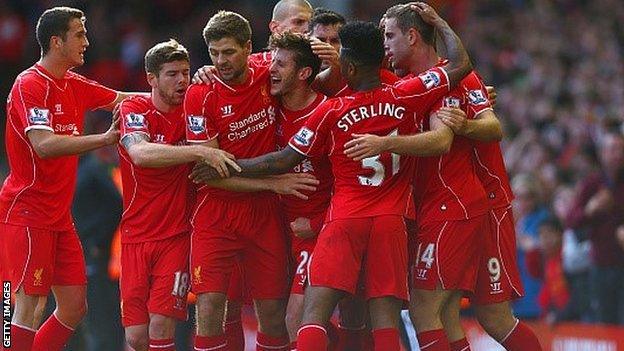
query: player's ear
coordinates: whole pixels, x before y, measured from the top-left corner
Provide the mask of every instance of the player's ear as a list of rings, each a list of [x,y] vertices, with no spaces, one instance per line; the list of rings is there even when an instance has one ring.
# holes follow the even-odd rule
[[[146,75],[148,83],[152,88],[156,88],[157,86],[157,78],[158,78],[156,74],[149,72],[147,72]]]
[[[422,38],[419,31],[414,28],[409,28],[408,33],[407,33],[409,45],[412,46],[419,42],[422,42]]]
[[[347,71],[350,77],[351,76],[355,76],[357,73],[357,66],[351,61],[349,61],[347,65]]]
[[[298,72],[298,79],[304,81],[308,79],[312,74],[312,68],[310,67],[303,67],[305,68],[301,68]]]
[[[50,43],[49,47],[58,49],[61,47],[62,43],[62,38],[59,36],[58,36],[55,35],[50,37]]]
[[[243,46],[245,51],[247,55],[250,55],[252,52],[252,44],[251,40],[248,40]]]
[[[275,33],[276,32],[278,27],[279,27],[279,22],[275,21],[276,20],[271,20],[268,25],[271,33]]]

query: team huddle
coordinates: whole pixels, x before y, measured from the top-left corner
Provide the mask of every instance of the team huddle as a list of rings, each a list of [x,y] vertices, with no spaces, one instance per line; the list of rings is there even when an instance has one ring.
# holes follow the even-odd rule
[[[380,23],[348,22],[338,12],[313,8],[306,0],[281,0],[274,6],[268,50],[252,54],[250,22],[239,14],[223,10],[210,17],[202,33],[213,65],[200,68],[191,85],[189,54],[182,44],[172,39],[153,46],[145,54],[145,70],[151,93],[120,93],[70,71],[83,64],[87,41],[84,13],[64,6],[46,10],[37,23],[37,37],[42,53],[41,60],[18,76],[8,98],[6,144],[11,171],[0,192],[0,272],[4,281],[10,281],[15,305],[11,324],[12,350],[61,350],[86,312],[86,274],[82,249],[70,214],[79,154],[107,145],[119,145],[124,210],[121,222],[121,316],[128,344],[135,350],[175,351],[174,334],[176,322],[187,319],[187,294],[196,295],[194,350],[245,350],[240,306],[253,303],[258,323],[256,350],[358,350],[399,351],[399,312],[408,307],[421,350],[471,350],[459,320],[461,298],[468,297],[484,330],[508,350],[542,350],[534,333],[514,316],[509,303],[523,294],[516,262],[512,195],[499,144],[502,128],[492,108],[493,101],[457,35],[431,7],[423,3],[398,4],[386,10]],[[84,111],[96,109],[113,110],[113,122],[104,134],[83,135]],[[43,307],[50,290],[58,303],[55,312],[42,324]],[[339,324],[329,320],[338,306]],[[444,49],[444,59],[438,53],[436,39]]]

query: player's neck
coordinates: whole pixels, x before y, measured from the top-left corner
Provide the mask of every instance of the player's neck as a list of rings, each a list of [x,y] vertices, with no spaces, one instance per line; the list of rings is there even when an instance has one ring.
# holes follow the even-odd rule
[[[53,54],[49,54],[42,57],[38,62],[39,66],[40,65],[56,79],[62,79],[66,73],[71,67],[63,62],[63,61],[56,58],[51,55]]]
[[[246,82],[249,76],[250,72],[249,67],[247,66],[245,66],[244,72],[238,77],[235,79],[229,81],[225,81],[225,83],[231,86],[235,86],[240,85]]]
[[[376,74],[364,74],[357,77],[348,85],[354,90],[357,91],[369,91],[381,86],[381,81],[378,73]]]
[[[417,75],[437,65],[440,59],[434,47],[426,45],[421,49],[415,49],[418,51],[411,56],[412,57],[409,69],[410,73]]]
[[[308,85],[304,87],[294,89],[287,94],[283,95],[281,99],[282,105],[287,109],[291,111],[295,111],[302,110],[306,108],[313,103],[317,96],[317,93],[312,90]]]
[[[172,111],[178,107],[178,106],[167,104],[158,93],[152,90],[151,95],[151,100],[156,109],[161,112],[168,113]]]

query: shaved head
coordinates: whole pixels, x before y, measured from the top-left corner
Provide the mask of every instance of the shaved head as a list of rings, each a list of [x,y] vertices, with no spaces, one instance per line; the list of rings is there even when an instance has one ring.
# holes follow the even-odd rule
[[[269,27],[272,33],[281,33],[285,31],[289,31],[303,33],[307,31],[307,27],[311,18],[313,13],[313,9],[309,2],[305,0],[280,0],[274,7],[271,20]]]
[[[272,16],[272,20],[278,21],[282,21],[288,17],[292,12],[297,11],[309,11],[311,14],[314,11],[311,5],[308,1],[304,0],[281,0],[274,6]]]

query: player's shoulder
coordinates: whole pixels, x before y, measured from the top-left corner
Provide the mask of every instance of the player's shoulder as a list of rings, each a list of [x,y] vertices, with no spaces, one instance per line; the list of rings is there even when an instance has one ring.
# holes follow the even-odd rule
[[[383,68],[380,71],[380,78],[382,83],[392,85],[399,81],[400,79],[395,73],[387,69]]]
[[[483,80],[479,74],[474,70],[473,69],[470,73],[463,78],[457,88],[464,89],[468,88],[481,87],[483,84]]]
[[[92,79],[90,79],[82,75],[71,70],[68,70],[65,76],[65,80],[66,79],[72,83],[78,82],[79,83],[85,83],[91,85],[103,85],[98,82]]]
[[[23,71],[17,76],[11,89],[11,94],[21,95],[22,98],[24,95],[35,96],[40,96],[42,100],[45,96],[46,89],[49,89],[50,81],[44,76],[37,71],[35,66],[33,66]]]
[[[130,111],[135,112],[146,111],[150,109],[152,105],[151,101],[151,97],[143,95],[134,95],[123,100],[121,104],[124,111]]]
[[[39,71],[36,66],[31,66],[23,71],[16,77],[15,82],[19,82],[21,84],[45,85],[47,80],[52,78],[48,78],[43,72]]]
[[[186,93],[185,98],[186,99],[192,98],[193,99],[206,97],[205,96],[216,89],[216,84],[212,83],[194,83],[188,86]]]

